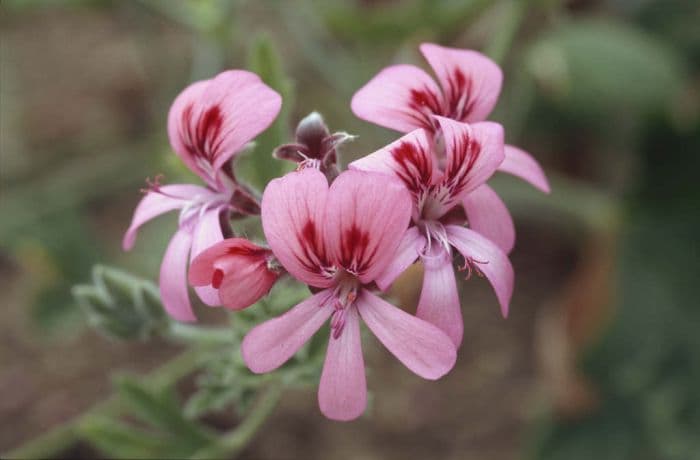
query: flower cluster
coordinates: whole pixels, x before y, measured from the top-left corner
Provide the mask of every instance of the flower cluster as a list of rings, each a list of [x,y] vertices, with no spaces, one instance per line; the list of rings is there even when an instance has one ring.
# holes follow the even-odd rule
[[[282,98],[252,73],[232,70],[189,86],[176,99],[169,113],[168,130],[171,146],[186,165],[201,177],[206,185],[150,185],[122,242],[126,250],[133,246],[137,229],[145,222],[167,211],[180,209],[179,228],[170,241],[161,265],[160,288],[164,307],[175,320],[195,321],[188,295],[188,280],[204,303],[240,311],[266,295],[280,277],[289,276],[309,286],[311,296],[282,315],[255,326],[240,345],[245,364],[255,373],[269,372],[283,365],[328,321],[330,336],[318,392],[320,410],[330,419],[351,420],[364,413],[367,397],[359,323],[360,319],[397,359],[420,377],[438,379],[452,369],[464,330],[453,262],[458,257],[458,269],[483,275],[491,284],[506,317],[515,278],[508,256],[515,242],[514,224],[503,202],[486,183],[497,170],[516,175],[547,193],[549,184],[537,162],[526,152],[504,144],[503,126],[485,120],[497,102],[503,76],[497,64],[477,52],[424,44],[419,48],[434,71],[438,82],[416,66],[398,65],[384,69],[353,96],[352,111],[365,120],[406,134],[395,141],[340,170],[338,147],[353,137],[343,132],[331,134],[320,115],[314,112],[299,123],[294,142],[277,147],[274,157],[297,162],[297,170],[270,182],[261,197],[237,179],[231,160],[276,119]],[[377,295],[417,260],[424,266],[423,285],[415,316],[389,303]],[[255,243],[232,233],[230,219],[259,214],[266,243]]]

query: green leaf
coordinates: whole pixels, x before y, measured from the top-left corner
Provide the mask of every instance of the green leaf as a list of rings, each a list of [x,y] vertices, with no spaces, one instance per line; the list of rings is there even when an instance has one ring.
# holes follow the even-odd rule
[[[209,437],[196,422],[186,419],[173,395],[167,391],[159,393],[148,389],[132,379],[123,376],[117,383],[119,394],[130,407],[136,416],[148,423],[178,438],[185,444],[195,449],[204,445],[210,441]]]
[[[680,58],[672,48],[665,45],[643,31],[622,23],[589,20],[568,23],[548,34],[533,45],[528,54],[528,68],[536,78],[545,94],[567,107],[572,111],[599,114],[612,110],[647,110],[667,105],[680,89],[682,84],[682,73]]]
[[[92,417],[80,426],[79,430],[82,437],[110,458],[156,458],[161,455],[167,443],[164,437],[145,432],[125,423],[102,417]]]
[[[272,125],[256,139],[254,151],[243,160],[239,169],[243,170],[244,176],[261,189],[272,179],[281,175],[287,166],[283,162],[272,158],[272,152],[277,146],[287,141],[290,135],[290,112],[293,105],[293,86],[291,81],[284,72],[279,54],[269,36],[264,33],[253,38],[248,57],[248,68],[260,76],[263,81],[282,96],[282,107],[279,115]]]
[[[93,268],[93,284],[74,286],[72,293],[76,301],[86,314],[89,323],[100,331],[113,338],[128,339],[145,339],[157,332],[162,332],[167,327],[169,320],[165,314],[161,303],[157,287],[151,282],[138,278],[120,270],[98,265]]]

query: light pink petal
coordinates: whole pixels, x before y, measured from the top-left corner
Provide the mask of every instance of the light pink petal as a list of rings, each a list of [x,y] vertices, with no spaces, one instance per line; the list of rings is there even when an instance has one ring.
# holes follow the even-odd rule
[[[221,302],[225,307],[234,310],[240,310],[248,307],[252,305],[268,293],[278,278],[278,274],[267,269],[266,261],[260,261],[256,263],[249,263],[236,270],[230,271],[223,279],[219,291]]]
[[[503,76],[500,67],[493,61],[482,54],[475,51],[450,48],[440,46],[433,44],[425,43],[420,46],[420,50],[435,72],[444,92],[446,108],[444,115],[459,121],[468,122],[476,122],[485,120],[494,108],[500,93]]]
[[[217,170],[249,142],[271,124],[279,112],[281,105],[281,96],[263,83],[258,76],[250,72],[239,70],[229,70],[221,73],[211,80],[196,83],[187,88],[175,101],[169,113],[168,130],[172,147],[189,167],[209,181],[214,177],[211,170]]]
[[[357,418],[364,412],[367,402],[367,394],[364,362],[362,353],[358,314],[355,308],[347,309],[344,327],[339,338],[330,337],[318,391],[318,399],[321,412],[330,419],[341,421],[348,421]]]
[[[416,374],[424,378],[434,380],[439,378],[451,370],[456,360],[456,349],[450,338],[437,327],[425,321],[413,316],[390,304],[364,289],[356,302],[360,315],[367,326],[389,351],[407,367]]]
[[[384,270],[375,280],[378,287],[383,291],[387,290],[394,281],[409,267],[416,261],[421,250],[425,247],[426,239],[423,233],[415,226],[409,228],[405,233],[397,250],[388,266]]]
[[[449,199],[442,203],[443,208],[440,212],[445,212],[461,201],[462,197],[487,181],[493,174],[504,159],[503,129],[500,124],[489,122],[483,122],[470,125],[442,117],[435,117],[439,122],[444,138],[447,161],[442,187],[446,188]]]
[[[199,220],[195,229],[191,252],[191,260],[194,260],[196,256],[215,244],[223,240],[223,235],[219,218],[220,212],[220,208],[214,208],[203,213]],[[210,286],[196,286],[195,291],[204,304],[211,306],[220,306],[221,304],[218,291]]]
[[[479,233],[496,244],[507,254],[512,250],[515,242],[515,230],[512,218],[506,206],[495,191],[485,183],[469,193],[463,198],[462,203],[469,222],[469,228]]]
[[[401,179],[414,196],[416,202],[419,196],[425,188],[433,184],[439,177],[439,172],[436,163],[433,159],[432,143],[427,132],[421,128],[413,131],[379,150],[369,155],[352,162],[349,166],[350,169],[390,174]]]
[[[390,263],[408,226],[413,206],[410,194],[399,180],[386,175],[353,170],[342,172],[331,185],[328,196],[324,234],[326,244],[336,264],[356,274],[363,283],[368,283],[374,280]]]
[[[416,316],[438,327],[448,335],[457,349],[461,345],[463,336],[463,322],[459,297],[453,268],[450,255],[443,250],[439,250],[421,258],[424,268],[423,284],[416,312]]]
[[[476,267],[489,281],[494,289],[501,307],[501,312],[505,318],[508,314],[509,304],[512,296],[514,281],[514,274],[512,266],[506,254],[497,246],[489,240],[472,230],[460,226],[448,225],[446,228],[449,241],[466,259],[474,261]]]
[[[442,95],[436,83],[426,72],[419,68],[409,65],[395,65],[384,69],[359,90],[355,94],[352,99],[351,106],[353,112],[357,117],[375,124],[402,132],[409,132],[417,128],[423,128],[432,129],[433,124],[430,118],[430,114],[440,114],[442,109]]]
[[[186,322],[196,321],[189,298],[186,275],[188,258],[192,241],[192,237],[187,230],[178,230],[171,239],[163,258],[160,270],[159,282],[161,297],[165,309],[170,316],[179,321]]]
[[[130,225],[123,238],[122,244],[123,250],[130,250],[134,245],[138,230],[144,223],[164,213],[183,207],[187,201],[197,196],[204,194],[212,194],[208,190],[202,187],[193,185],[179,185],[167,185],[159,187],[160,192],[149,191],[141,200],[136,208]]]
[[[267,241],[276,257],[292,276],[305,283],[318,287],[329,287],[333,282],[323,274],[323,269],[331,264],[324,244],[322,227],[326,218],[325,213],[328,190],[328,183],[326,177],[316,169],[306,168],[301,171],[290,173],[281,178],[271,181],[265,189],[262,200],[261,212],[263,228]]]
[[[242,356],[247,366],[255,373],[263,373],[271,371],[279,367],[292,357],[328,319],[335,309],[327,302],[331,294],[325,289],[300,303],[282,315],[267,321],[253,328],[245,337],[241,345]]]
[[[505,158],[497,170],[514,175],[528,182],[535,187],[545,193],[550,193],[550,186],[544,172],[538,162],[528,153],[514,146],[509,145],[505,145]]]

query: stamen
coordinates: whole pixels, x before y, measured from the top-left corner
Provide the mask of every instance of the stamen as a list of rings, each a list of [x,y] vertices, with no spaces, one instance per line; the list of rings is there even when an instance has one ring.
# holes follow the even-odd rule
[[[467,277],[466,275],[465,280],[469,280],[472,276],[472,272],[476,273],[480,277],[484,277],[483,273],[477,265],[488,264],[488,261],[483,261],[475,259],[472,257],[464,257],[464,263],[458,267],[458,271],[463,271],[468,270]]]

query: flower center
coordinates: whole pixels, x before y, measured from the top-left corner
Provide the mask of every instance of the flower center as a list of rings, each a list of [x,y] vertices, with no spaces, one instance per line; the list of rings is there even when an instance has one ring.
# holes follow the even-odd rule
[[[444,254],[445,253],[450,254],[451,252],[450,245],[445,228],[441,223],[435,220],[422,220],[417,223],[418,227],[423,230],[427,240],[426,246],[421,254],[422,257],[431,257],[436,253]]]
[[[354,303],[357,298],[360,285],[359,279],[354,275],[344,270],[339,270],[336,274],[336,285],[331,298],[332,304],[335,310],[332,315],[330,325],[333,339],[338,339],[341,335],[343,331],[347,315],[347,311]]]

